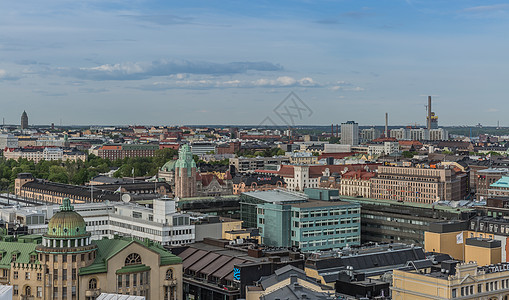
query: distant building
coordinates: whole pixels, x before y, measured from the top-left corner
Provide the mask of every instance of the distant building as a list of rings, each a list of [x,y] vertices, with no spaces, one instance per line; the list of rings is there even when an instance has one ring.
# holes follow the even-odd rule
[[[341,123],[341,144],[346,145],[354,145],[354,146],[359,144],[359,134],[358,123],[357,123],[353,121],[348,121],[344,123]]]
[[[152,157],[155,155],[155,151],[159,149],[159,145],[153,144],[108,144],[100,147],[95,151],[99,157],[112,160],[123,159],[129,157]]]
[[[399,152],[399,143],[397,142],[385,142],[382,144],[378,144],[368,145],[368,155],[371,156],[384,155],[388,155]]]
[[[253,172],[259,169],[266,169],[271,166],[277,167],[283,164],[287,164],[291,161],[289,157],[255,157],[251,158],[241,157],[236,158],[230,158],[230,165],[234,166],[237,172]]]
[[[6,148],[10,148],[13,149],[18,148],[18,138],[15,136],[11,134],[0,134],[0,151],[2,151]]]
[[[341,176],[340,194],[345,196],[362,197],[367,198],[371,198],[371,179],[376,176],[376,173],[359,170],[355,171],[351,171],[347,172]]]
[[[211,153],[215,154],[216,152],[216,144],[214,143],[196,142],[191,144],[191,151],[193,155],[202,155]]]
[[[175,176],[174,174],[175,182],[175,196],[180,198],[191,197],[195,197],[197,194],[196,190],[197,188],[196,182],[197,174],[197,167],[195,162],[193,158],[193,154],[188,144],[183,144],[179,150],[179,157],[175,164]]]
[[[21,158],[36,162],[37,163],[43,160],[50,161],[58,160],[65,161],[72,161],[77,162],[78,160],[82,161],[86,161],[87,155],[85,152],[77,151],[74,149],[70,151],[65,151],[60,148],[51,148],[47,147],[43,149],[23,149],[19,148],[15,149],[7,148],[3,154],[6,159],[10,159],[17,160]]]
[[[26,111],[23,111],[22,115],[21,116],[21,128],[22,130],[27,129],[28,129],[28,117]]]
[[[381,134],[382,135],[381,131],[373,127],[372,128],[362,129],[360,133],[361,142],[364,143],[370,142],[376,139],[380,138]]]
[[[429,167],[431,166],[411,167],[387,166],[380,166],[378,169],[378,175],[371,180],[372,184],[372,189],[371,193],[373,198],[382,199],[389,199],[403,201],[426,203],[430,204],[440,200],[451,201],[464,200],[468,192],[469,175],[467,170],[451,165],[453,166]]]
[[[251,175],[249,176],[238,176],[233,178],[233,194],[237,195],[245,192],[256,191],[263,191],[287,187],[283,177],[278,176],[258,175]]]

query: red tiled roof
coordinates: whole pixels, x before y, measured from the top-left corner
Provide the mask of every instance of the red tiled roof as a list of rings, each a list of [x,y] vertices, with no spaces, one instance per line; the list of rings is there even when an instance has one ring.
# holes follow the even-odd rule
[[[343,153],[322,153],[318,158],[318,159],[322,159],[330,157],[332,157],[335,159],[343,159],[343,158],[351,156],[356,154],[356,152],[345,152]]]

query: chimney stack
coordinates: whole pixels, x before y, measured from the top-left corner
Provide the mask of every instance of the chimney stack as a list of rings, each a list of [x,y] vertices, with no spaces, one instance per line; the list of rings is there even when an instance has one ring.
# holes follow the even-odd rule
[[[431,100],[431,96],[428,96],[428,110],[427,125],[427,129],[430,130],[431,130],[431,114],[432,110],[431,105],[432,105]]]
[[[389,137],[388,126],[388,114],[386,111],[385,116],[385,137],[387,138]]]

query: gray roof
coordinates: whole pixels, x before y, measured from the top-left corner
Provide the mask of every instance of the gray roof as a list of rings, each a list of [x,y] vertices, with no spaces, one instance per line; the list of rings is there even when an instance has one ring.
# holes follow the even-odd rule
[[[244,194],[258,199],[263,201],[272,203],[277,202],[285,202],[304,201],[308,199],[307,195],[297,193],[280,190],[275,189],[277,190],[261,191],[246,192],[242,194]]]

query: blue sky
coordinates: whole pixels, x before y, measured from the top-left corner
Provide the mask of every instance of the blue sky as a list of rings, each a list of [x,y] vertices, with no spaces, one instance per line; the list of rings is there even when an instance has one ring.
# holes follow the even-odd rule
[[[504,116],[509,108],[508,60],[509,40],[505,36],[509,28],[509,4],[499,1],[442,0],[362,1],[145,1],[141,0],[121,1],[94,0],[84,1],[53,0],[41,1],[0,1],[0,115],[9,123],[18,123],[21,112],[26,109],[33,124],[101,124],[258,124],[267,118],[279,125],[284,124],[273,111],[292,90],[313,111],[295,120],[297,124],[327,124],[355,120],[362,125],[384,124],[384,112],[389,111],[391,125],[424,124],[426,95],[434,95],[434,108],[442,125],[484,124],[509,126]]]

